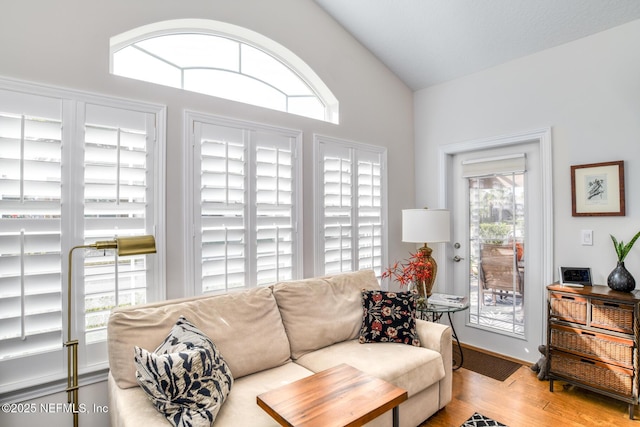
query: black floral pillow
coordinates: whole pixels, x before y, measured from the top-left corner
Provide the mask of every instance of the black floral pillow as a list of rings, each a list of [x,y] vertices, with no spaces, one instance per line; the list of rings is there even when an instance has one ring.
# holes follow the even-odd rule
[[[212,341],[193,324],[181,316],[161,345],[152,353],[135,345],[134,360],[137,369],[136,374],[137,381],[159,412],[163,413],[170,423],[176,427],[211,427],[233,384],[233,377],[226,363]]]
[[[419,295],[416,291],[398,293],[375,290],[362,290],[363,320],[359,338],[359,343],[378,342],[393,342],[411,345],[420,346],[420,342],[416,330],[416,301]]]

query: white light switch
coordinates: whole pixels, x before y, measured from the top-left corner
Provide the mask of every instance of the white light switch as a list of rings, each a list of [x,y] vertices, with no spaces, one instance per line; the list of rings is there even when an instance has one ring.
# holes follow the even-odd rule
[[[589,246],[593,245],[593,231],[591,230],[581,230],[581,244],[584,245]]]

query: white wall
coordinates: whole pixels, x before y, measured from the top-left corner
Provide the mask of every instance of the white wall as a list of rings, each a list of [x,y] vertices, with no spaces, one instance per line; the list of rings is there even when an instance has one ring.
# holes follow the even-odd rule
[[[404,257],[408,248],[400,242],[401,208],[414,208],[413,133],[413,99],[411,91],[367,50],[357,42],[311,0],[191,0],[187,1],[165,0],[53,0],[3,1],[0,23],[0,76],[119,97],[168,105],[166,198],[167,204],[167,297],[172,298],[185,295],[183,254],[184,250],[183,225],[182,115],[185,108],[197,111],[302,130],[304,134],[304,276],[313,275],[313,231],[311,219],[313,214],[312,145],[314,133],[388,147],[390,259]],[[180,18],[198,18],[218,20],[245,27],[269,37],[297,54],[320,76],[340,101],[340,126],[220,99],[109,75],[109,38],[124,31],[154,22]],[[56,417],[7,418],[0,412],[0,425],[67,425]],[[106,395],[106,385],[102,383],[87,391],[81,390],[81,401],[90,404]],[[44,398],[47,402],[65,402],[65,395],[61,393]],[[100,416],[92,425],[106,425],[109,418]]]
[[[416,159],[417,205],[437,205],[438,193],[421,191],[419,182],[438,182],[437,154],[439,145],[479,139],[548,127],[552,127],[553,152],[554,250],[554,272],[557,279],[557,266],[578,266],[591,267],[596,284],[604,284],[617,259],[609,235],[628,241],[640,228],[640,58],[640,19],[625,25],[415,93]],[[626,200],[626,217],[572,217],[571,202],[570,165],[625,160]],[[636,244],[626,261],[626,266],[640,283],[640,244]],[[593,230],[593,246],[581,246],[580,240],[581,229]]]

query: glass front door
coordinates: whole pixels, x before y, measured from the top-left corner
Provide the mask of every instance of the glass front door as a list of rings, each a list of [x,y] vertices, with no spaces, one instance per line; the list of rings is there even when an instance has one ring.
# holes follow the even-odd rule
[[[545,343],[546,287],[550,282],[551,265],[546,262],[547,254],[553,249],[545,231],[549,196],[548,190],[543,192],[545,180],[541,158],[541,141],[535,138],[507,141],[497,139],[495,145],[466,143],[457,146],[446,162],[450,186],[447,206],[452,211],[452,237],[445,260],[440,264],[440,270],[450,274],[447,292],[469,297],[470,308],[452,318],[460,340],[470,346],[481,348],[521,360],[534,361],[539,358],[538,345]]]

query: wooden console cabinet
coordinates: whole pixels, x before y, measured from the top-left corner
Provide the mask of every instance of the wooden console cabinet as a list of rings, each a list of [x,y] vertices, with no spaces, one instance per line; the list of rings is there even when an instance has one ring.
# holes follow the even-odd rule
[[[548,292],[547,356],[549,363],[550,392],[553,392],[554,380],[559,380],[627,402],[629,406],[629,417],[633,420],[635,407],[638,403],[639,387],[639,346],[640,290],[629,293],[614,291],[606,286],[586,286],[582,288],[565,287],[559,284],[547,286]]]

